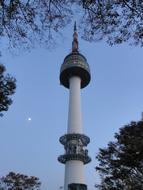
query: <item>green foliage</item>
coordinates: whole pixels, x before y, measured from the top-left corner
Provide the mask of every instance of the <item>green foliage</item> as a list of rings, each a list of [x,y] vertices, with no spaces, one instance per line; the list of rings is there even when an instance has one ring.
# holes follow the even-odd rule
[[[16,86],[16,80],[8,74],[5,75],[5,71],[6,71],[5,67],[2,65],[0,65],[0,116],[2,116],[4,111],[7,111],[9,107],[12,103],[12,99],[9,97],[15,92]]]
[[[139,121],[141,122],[131,122],[131,124],[127,125],[124,127],[120,129],[119,133],[116,133],[115,136],[116,141],[114,142],[110,142],[107,147],[108,148],[100,149],[98,154],[97,156],[97,160],[99,161],[99,166],[96,167],[96,170],[100,173],[101,179],[101,184],[97,185],[98,189],[103,190],[133,190],[137,189],[139,190],[143,189],[143,121]]]
[[[31,176],[30,177],[26,175],[21,174],[12,172],[9,173],[9,174],[4,177],[1,177],[0,180],[0,190],[40,190],[40,187],[41,183],[37,177]]]

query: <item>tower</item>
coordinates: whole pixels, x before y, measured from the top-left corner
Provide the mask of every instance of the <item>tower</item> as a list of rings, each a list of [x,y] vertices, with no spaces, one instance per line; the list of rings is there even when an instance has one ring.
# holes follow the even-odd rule
[[[88,151],[85,147],[87,146],[90,141],[89,137],[83,134],[82,121],[81,115],[80,96],[80,90],[88,85],[90,81],[90,69],[86,59],[78,50],[78,37],[76,27],[76,22],[74,28],[73,40],[72,45],[72,52],[66,56],[60,70],[60,83],[65,87],[69,89],[69,104],[68,123],[67,134],[61,136],[59,140],[62,145],[64,145],[65,153],[58,157],[58,161],[65,164],[65,173],[64,186],[64,190],[86,190],[87,188],[85,183],[84,170],[84,164],[90,163],[91,159],[88,155]]]

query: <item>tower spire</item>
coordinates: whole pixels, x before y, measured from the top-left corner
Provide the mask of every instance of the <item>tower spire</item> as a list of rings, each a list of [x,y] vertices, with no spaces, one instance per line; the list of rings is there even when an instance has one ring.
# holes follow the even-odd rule
[[[73,39],[72,44],[72,52],[78,52],[78,40],[77,29],[76,22],[75,20],[74,27]]]
[[[76,22],[75,20],[74,27],[74,32],[77,31]]]

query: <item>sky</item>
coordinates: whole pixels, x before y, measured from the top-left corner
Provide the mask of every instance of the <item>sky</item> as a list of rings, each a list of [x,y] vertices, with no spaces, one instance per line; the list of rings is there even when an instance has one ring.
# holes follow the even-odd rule
[[[0,159],[0,176],[6,175],[9,171],[19,172],[28,175],[33,175],[39,177],[42,184],[42,190],[58,190],[64,183],[64,165],[57,161],[57,157],[64,152],[64,148],[59,142],[59,137],[66,133],[68,113],[68,99],[69,93],[67,89],[60,85],[59,78],[60,67],[63,62],[64,58],[71,50],[71,46],[73,30],[71,25],[65,34],[65,38],[58,43],[57,47],[52,50],[44,48],[37,48],[30,51],[32,52],[23,52],[16,56],[12,55],[9,51],[4,51],[1,61],[7,68],[7,72],[14,76],[17,80],[17,87],[15,95],[13,97],[13,103],[8,110],[0,120],[0,148],[1,152]],[[94,184],[99,182],[99,177],[95,170],[98,163],[95,158],[99,148],[103,148],[107,146],[108,142],[114,140],[114,133],[119,131],[120,128],[132,121],[137,121],[141,119],[141,113],[143,110],[143,60],[142,48],[138,47],[130,46],[126,44],[110,47],[105,42],[91,43],[82,40],[79,34],[79,44],[80,52],[86,57],[91,69],[91,82],[87,87],[81,90],[82,104],[82,116],[84,132],[92,140],[88,146],[89,154],[93,161],[85,166],[86,180],[89,190],[95,190]],[[27,118],[31,118],[30,122]]]

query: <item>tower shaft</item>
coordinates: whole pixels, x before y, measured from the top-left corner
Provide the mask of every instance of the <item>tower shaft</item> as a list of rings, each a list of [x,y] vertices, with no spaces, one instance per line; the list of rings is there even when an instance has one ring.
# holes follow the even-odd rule
[[[71,134],[75,133],[82,134],[83,129],[82,128],[81,109],[80,92],[81,84],[81,80],[78,76],[74,76],[69,79],[69,106],[68,123],[68,127],[67,134]],[[68,190],[68,185],[74,183],[78,183],[85,184],[84,175],[84,165],[82,161],[78,160],[70,160],[65,163],[65,179],[64,190]],[[77,148],[76,146],[75,149]]]
[[[84,165],[82,161],[74,160],[69,160],[71,161],[67,161],[65,165],[65,173],[64,186],[64,190],[69,190],[68,187],[69,184],[85,184],[84,168]]]
[[[67,133],[82,133],[83,129],[82,131],[82,124],[81,111],[81,107],[80,94],[81,80],[78,76],[74,76],[69,79],[69,84],[70,88],[69,89],[69,106],[68,123],[68,129]]]

